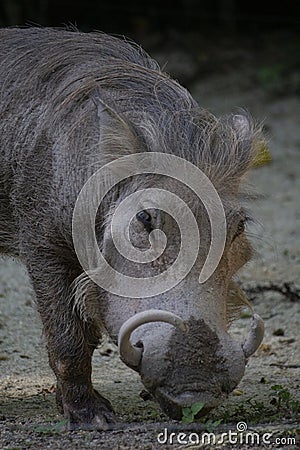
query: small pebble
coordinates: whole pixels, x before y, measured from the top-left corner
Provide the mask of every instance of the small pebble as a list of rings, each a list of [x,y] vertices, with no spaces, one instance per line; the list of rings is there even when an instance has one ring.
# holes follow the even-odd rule
[[[279,329],[274,330],[273,335],[276,336],[284,336],[284,330],[281,328],[277,328]]]

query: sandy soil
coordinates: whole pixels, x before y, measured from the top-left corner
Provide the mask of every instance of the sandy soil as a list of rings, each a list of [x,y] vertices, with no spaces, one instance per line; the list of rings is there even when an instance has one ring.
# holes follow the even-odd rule
[[[299,202],[300,182],[300,129],[299,125],[300,103],[293,90],[278,91],[263,83],[257,75],[257,64],[263,64],[263,53],[254,58],[253,53],[229,53],[227,48],[219,61],[221,71],[213,70],[208,74],[192,73],[189,83],[193,93],[201,105],[218,114],[223,114],[238,106],[247,108],[255,117],[264,122],[272,155],[272,162],[252,172],[251,181],[255,190],[264,196],[250,207],[259,223],[252,226],[249,233],[257,250],[256,256],[240,274],[239,279],[251,299],[255,309],[265,320],[266,332],[264,341],[255,356],[250,359],[245,376],[238,388],[225,403],[210,416],[211,421],[222,419],[222,423],[216,427],[210,423],[186,425],[167,420],[156,404],[149,400],[145,401],[139,395],[143,388],[137,375],[120,362],[115,348],[107,341],[95,354],[93,379],[97,389],[110,399],[123,425],[110,432],[67,432],[63,430],[63,418],[57,414],[54,399],[54,377],[48,366],[39,319],[33,307],[32,293],[24,267],[14,260],[0,260],[0,449],[71,449],[95,448],[99,449],[128,448],[150,449],[163,448],[280,448],[299,448],[287,438],[299,439],[300,365],[299,334],[300,319],[299,296],[300,252]],[[183,445],[158,442],[157,435],[167,427],[170,433],[174,429],[201,433],[206,429],[213,430],[219,437],[222,432],[236,431],[236,423],[242,421],[248,424],[248,429],[259,433],[261,440],[264,433],[270,433],[270,444],[222,443],[211,445]],[[246,334],[249,321],[246,310],[242,318],[233,325],[232,331],[239,340]],[[157,52],[157,56],[163,60],[167,56]],[[176,53],[173,61],[176,74]],[[173,72],[171,58],[169,70]]]

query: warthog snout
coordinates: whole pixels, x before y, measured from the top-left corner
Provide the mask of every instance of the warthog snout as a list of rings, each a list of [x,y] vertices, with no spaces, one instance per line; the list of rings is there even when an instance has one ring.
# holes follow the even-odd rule
[[[234,341],[225,330],[215,332],[201,319],[196,319],[192,317],[186,322],[172,312],[160,310],[148,310],[136,314],[125,322],[122,326],[119,333],[119,349],[121,358],[127,365],[140,373],[144,385],[158,401],[166,414],[172,418],[181,419],[182,407],[189,406],[196,402],[202,402],[206,405],[200,413],[204,414],[215,407],[236,387],[243,375],[247,358],[258,348],[263,336],[263,322],[257,314],[253,316],[250,332],[244,344]],[[131,343],[131,336],[135,342]]]

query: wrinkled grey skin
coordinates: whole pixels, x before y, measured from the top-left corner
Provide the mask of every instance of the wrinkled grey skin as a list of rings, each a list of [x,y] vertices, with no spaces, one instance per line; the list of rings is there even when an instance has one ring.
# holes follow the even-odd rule
[[[255,154],[255,135],[251,121],[242,115],[218,119],[201,109],[185,89],[159,70],[157,64],[140,49],[121,40],[97,33],[85,33],[31,28],[0,30],[0,250],[3,254],[18,256],[26,266],[35,292],[37,308],[41,316],[51,366],[57,378],[57,403],[68,419],[69,428],[92,428],[105,429],[114,419],[110,403],[93,389],[91,381],[91,358],[105,328],[115,341],[122,324],[138,312],[150,309],[160,309],[174,312],[188,323],[189,331],[185,333],[170,324],[155,322],[136,328],[131,337],[131,343],[143,346],[143,356],[138,368],[143,382],[169,416],[177,419],[181,417],[181,407],[204,400],[206,411],[220,403],[235,387],[243,375],[246,359],[240,343],[233,341],[226,329],[240,306],[238,289],[232,282],[233,275],[251,257],[251,249],[244,232],[245,215],[240,204],[240,186],[242,178],[251,165]],[[153,151],[166,152],[186,158],[209,176],[221,197],[227,217],[228,237],[222,260],[212,277],[201,286],[197,281],[208,249],[210,234],[209,222],[201,203],[189,190],[164,177],[140,176],[124,181],[108,195],[99,211],[96,228],[99,244],[107,260],[118,270],[137,276],[152,276],[166,269],[176,256],[180,237],[175,223],[165,212],[150,209],[152,228],[161,228],[168,237],[168,246],[163,256],[153,263],[139,265],[127,262],[115,251],[110,234],[110,219],[115,207],[130,193],[144,187],[161,187],[175,192],[190,205],[201,231],[201,246],[198,260],[189,275],[176,287],[161,295],[140,300],[121,298],[103,291],[84,274],[76,256],[72,239],[72,214],[76,199],[86,180],[101,166],[123,155]],[[142,250],[149,247],[148,230],[136,217],[131,224],[131,243]]]

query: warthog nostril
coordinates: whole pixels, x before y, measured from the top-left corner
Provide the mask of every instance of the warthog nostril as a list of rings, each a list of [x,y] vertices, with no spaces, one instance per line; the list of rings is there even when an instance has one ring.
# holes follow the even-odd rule
[[[233,384],[228,381],[223,381],[221,387],[221,391],[225,393],[227,395],[233,390],[236,384],[235,382],[234,386],[231,385]]]
[[[141,340],[137,341],[134,345],[136,346],[134,347],[141,348],[143,351],[144,347],[143,342]]]

